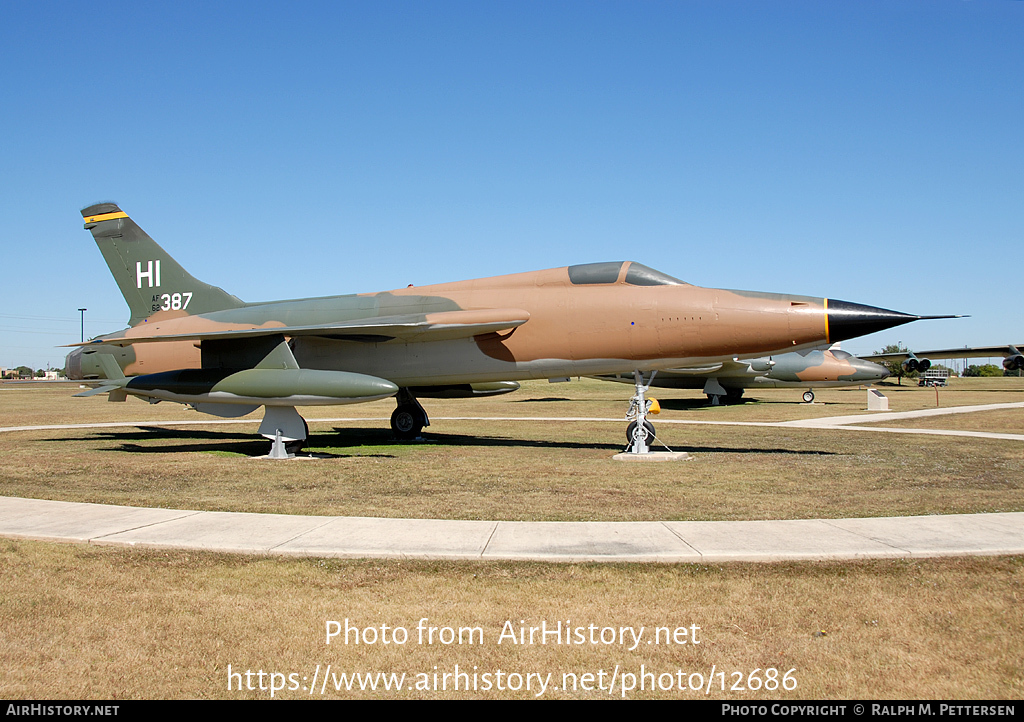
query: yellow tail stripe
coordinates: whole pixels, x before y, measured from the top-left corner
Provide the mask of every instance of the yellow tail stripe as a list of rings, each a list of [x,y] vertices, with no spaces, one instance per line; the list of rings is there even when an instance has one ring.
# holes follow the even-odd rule
[[[124,212],[115,212],[113,213],[102,214],[94,216],[89,216],[84,218],[84,223],[92,223],[121,218],[126,218],[129,216]]]

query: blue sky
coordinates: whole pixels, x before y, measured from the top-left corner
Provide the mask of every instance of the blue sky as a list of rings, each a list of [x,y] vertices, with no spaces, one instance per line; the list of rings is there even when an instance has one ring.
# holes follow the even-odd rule
[[[896,340],[921,348],[1024,342],[1020,300],[1024,229],[1024,4],[1010,0],[901,2],[559,2],[173,3],[16,3],[7,5],[0,40],[5,238],[0,317],[0,365],[62,366],[65,344],[79,339],[79,307],[86,307],[86,336],[123,328],[129,314],[78,212],[100,200],[114,200],[195,275],[250,301],[381,290],[603,260],[634,259],[699,285],[824,296],[916,313],[964,313],[971,319],[921,322],[843,344],[864,354]]]

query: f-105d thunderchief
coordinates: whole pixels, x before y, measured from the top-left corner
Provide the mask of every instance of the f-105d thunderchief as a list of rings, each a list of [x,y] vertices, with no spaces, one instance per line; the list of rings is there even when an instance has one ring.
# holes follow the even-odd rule
[[[293,450],[301,446],[309,433],[295,406],[349,404],[396,396],[392,427],[399,438],[415,437],[430,422],[418,398],[487,395],[516,390],[517,380],[632,373],[640,394],[644,374],[658,369],[701,366],[829,344],[926,317],[824,298],[701,288],[632,261],[593,263],[497,277],[364,294],[250,303],[192,277],[114,203],[103,203],[84,208],[82,215],[129,306],[132,315],[126,329],[90,340],[67,356],[68,376],[97,383],[85,396],[106,393],[113,402],[134,395],[152,402],[182,402],[201,412],[224,417],[242,416],[262,406],[266,409],[259,433]]]

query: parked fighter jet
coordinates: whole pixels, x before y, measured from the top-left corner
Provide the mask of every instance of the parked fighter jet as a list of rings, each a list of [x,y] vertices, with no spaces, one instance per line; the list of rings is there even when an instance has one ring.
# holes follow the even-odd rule
[[[885,367],[853,356],[835,346],[828,349],[813,349],[752,359],[734,359],[704,367],[674,368],[659,371],[651,383],[655,387],[687,389],[702,389],[713,404],[738,402],[747,388],[776,388],[799,387],[808,389],[801,396],[808,404],[814,400],[813,388],[853,386],[880,381],[890,374]],[[631,374],[598,376],[597,378],[634,384]]]
[[[639,394],[641,374],[652,370],[724,363],[732,359],[813,347],[878,331],[926,317],[824,298],[699,288],[635,262],[593,263],[511,275],[375,293],[248,304],[191,276],[114,203],[103,203],[84,208],[82,215],[132,312],[128,329],[93,339],[68,355],[67,368],[71,378],[98,379],[98,386],[80,395],[106,393],[113,402],[132,394],[154,403],[165,400],[188,404],[201,412],[231,417],[266,407],[259,433],[275,440],[275,453],[285,441],[299,446],[308,433],[295,406],[356,403],[396,395],[398,404],[391,421],[397,436],[414,437],[430,421],[416,397],[498,393],[516,388],[516,380],[634,372]]]

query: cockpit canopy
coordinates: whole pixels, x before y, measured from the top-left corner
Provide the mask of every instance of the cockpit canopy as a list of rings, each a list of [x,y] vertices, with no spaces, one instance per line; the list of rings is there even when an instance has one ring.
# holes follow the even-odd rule
[[[673,285],[690,285],[685,282],[639,263],[624,261],[620,262],[605,262],[575,265],[567,267],[570,281],[574,285],[612,284],[618,282],[623,266],[627,265],[625,276],[622,282],[629,285],[640,286]]]

